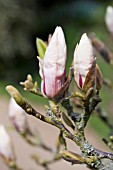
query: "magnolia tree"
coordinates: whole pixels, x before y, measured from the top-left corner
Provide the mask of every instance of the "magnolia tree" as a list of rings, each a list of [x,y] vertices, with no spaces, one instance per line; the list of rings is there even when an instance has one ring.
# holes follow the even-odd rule
[[[37,57],[39,61],[39,72],[41,79],[41,91],[36,81],[34,82],[31,75],[27,75],[27,79],[25,82],[21,82],[21,85],[23,85],[25,90],[45,98],[48,100],[48,106],[45,107],[45,114],[40,113],[31,106],[21,95],[18,90],[14,87],[10,85],[5,88],[11,96],[9,107],[9,117],[11,121],[16,129],[24,138],[29,143],[37,146],[38,145],[53,154],[53,158],[50,160],[41,160],[36,156],[32,157],[37,163],[37,164],[41,165],[47,169],[49,164],[59,160],[63,159],[69,162],[74,165],[77,164],[82,164],[86,165],[90,169],[97,169],[102,170],[113,169],[113,154],[111,153],[105,152],[93,147],[86,138],[85,131],[84,131],[90,117],[96,111],[98,116],[109,126],[111,131],[113,128],[113,124],[111,124],[108,117],[104,115],[102,109],[97,105],[102,101],[99,96],[99,92],[103,84],[110,87],[111,83],[103,78],[102,77],[99,67],[96,63],[96,59],[94,51],[98,51],[104,59],[104,60],[110,64],[113,64],[113,55],[110,51],[93,33],[88,36],[85,32],[82,36],[79,43],[75,47],[74,55],[71,67],[70,67],[68,75],[66,75],[66,69],[67,49],[64,35],[63,31],[61,27],[56,27],[55,31],[52,36],[49,36],[48,44],[37,37],[36,43],[38,51],[39,56]],[[29,127],[26,115],[26,113],[35,117],[35,118],[52,125],[50,130],[54,126],[59,129],[59,134],[57,144],[55,149],[47,146],[38,137],[34,135]],[[11,168],[17,170],[21,169],[16,162],[16,158],[11,140],[4,126],[0,124],[0,154],[7,165]],[[113,8],[108,6],[105,18],[106,24],[112,36],[113,36]],[[69,151],[67,145],[67,138],[73,141],[81,150],[81,154],[74,152]],[[104,139],[105,143],[113,150],[113,137],[111,134],[108,142]],[[70,86],[72,79],[74,79],[76,88],[73,88],[77,90],[70,93]],[[74,106],[79,108],[79,112],[74,112],[72,105],[72,99],[74,102]],[[71,126],[72,130],[69,130]],[[58,106],[62,105],[62,107]],[[62,110],[60,109],[65,108]]]

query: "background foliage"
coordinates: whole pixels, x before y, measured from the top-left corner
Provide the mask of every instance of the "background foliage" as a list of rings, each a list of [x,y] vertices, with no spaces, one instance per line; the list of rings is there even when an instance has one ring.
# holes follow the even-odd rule
[[[69,61],[71,61],[70,59],[73,55],[73,50],[77,41],[78,41],[80,37],[83,32],[87,32],[93,31],[97,33],[97,35],[103,39],[106,39],[107,33],[105,26],[104,19],[104,15],[106,6],[111,3],[111,1],[99,0],[68,0],[64,1],[56,0],[55,1],[49,0],[48,1],[44,0],[27,0],[29,1],[21,0],[0,0],[0,79],[5,80],[13,81],[17,82],[25,78],[26,74],[31,72],[35,75],[37,75],[38,69],[36,56],[37,54],[35,42],[37,36],[47,41],[48,34],[53,32],[56,25],[61,25],[63,28],[67,38],[66,41],[67,41],[69,57]],[[68,67],[70,63],[69,62]]]

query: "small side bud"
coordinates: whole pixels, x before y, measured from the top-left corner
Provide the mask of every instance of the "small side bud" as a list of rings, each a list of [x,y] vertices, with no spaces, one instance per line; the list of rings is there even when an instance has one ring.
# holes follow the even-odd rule
[[[27,80],[31,82],[33,81],[32,77],[29,73],[27,76]]]
[[[28,80],[24,81],[26,82],[20,82],[20,85],[24,86],[24,90],[28,90],[33,88],[34,86],[32,82]]]

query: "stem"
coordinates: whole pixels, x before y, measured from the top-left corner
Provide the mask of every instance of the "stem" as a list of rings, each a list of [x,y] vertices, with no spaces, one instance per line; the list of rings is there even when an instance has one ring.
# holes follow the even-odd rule
[[[79,124],[78,127],[78,129],[84,130],[85,126],[86,126],[91,114],[94,109],[95,111],[95,107],[99,104],[97,103],[101,102],[101,100],[98,94],[94,94],[96,95],[91,99],[91,101],[90,103],[90,99],[87,99],[82,102],[84,102],[83,107],[83,114],[81,114],[81,121],[77,124]]]
[[[61,103],[63,107],[67,110],[68,116],[72,119],[70,120],[74,120],[73,121],[76,125],[76,122],[80,121],[80,114],[73,112],[73,108],[70,103],[69,99],[65,99],[65,101],[64,99],[62,103]]]

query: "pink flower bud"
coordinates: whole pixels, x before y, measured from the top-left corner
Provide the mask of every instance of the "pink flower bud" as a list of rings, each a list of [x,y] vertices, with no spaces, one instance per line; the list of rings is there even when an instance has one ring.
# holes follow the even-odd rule
[[[90,87],[94,87],[95,85],[95,58],[94,58],[92,46],[90,41],[86,34],[87,33],[84,33],[81,38],[79,45],[78,43],[75,49],[74,56],[74,77],[77,84],[79,88],[81,88],[85,93]]]
[[[105,19],[106,24],[109,31],[113,34],[113,7],[112,6],[108,6],[106,10]]]
[[[15,159],[14,156],[14,154],[11,141],[9,136],[4,126],[2,125],[0,125],[0,154],[7,162]]]
[[[26,132],[26,131],[28,127],[26,114],[22,108],[17,104],[13,98],[11,98],[10,101],[9,105],[9,109],[8,113],[11,120],[13,124],[17,131],[22,133]]]
[[[66,62],[66,45],[65,41],[64,34],[61,27],[56,27],[55,31],[46,50],[45,55],[43,61],[41,60],[43,59],[39,59],[40,73],[42,80],[41,90],[44,95],[45,96],[49,98],[53,98],[62,87],[64,85],[66,74],[65,68]]]

